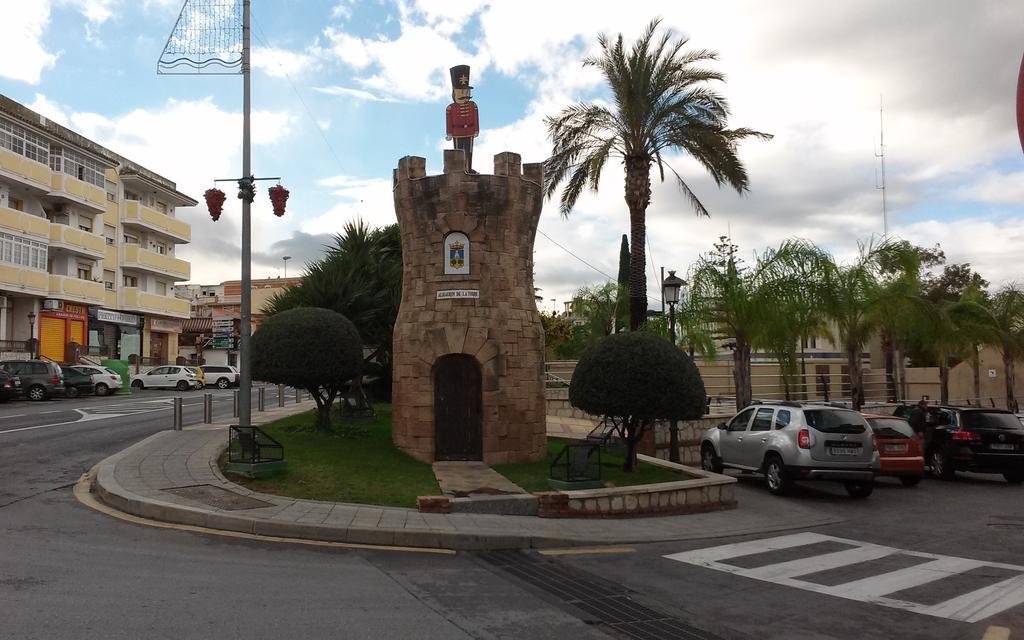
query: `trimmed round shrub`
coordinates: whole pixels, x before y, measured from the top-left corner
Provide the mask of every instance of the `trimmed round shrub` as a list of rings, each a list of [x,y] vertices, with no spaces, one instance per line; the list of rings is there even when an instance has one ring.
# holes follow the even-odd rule
[[[666,339],[654,334],[639,332],[629,332],[608,336],[582,354],[572,376],[569,391],[570,404],[593,415],[628,417],[644,421],[663,419],[683,420],[700,418],[704,412],[706,400],[705,388],[698,369],[688,356]]]

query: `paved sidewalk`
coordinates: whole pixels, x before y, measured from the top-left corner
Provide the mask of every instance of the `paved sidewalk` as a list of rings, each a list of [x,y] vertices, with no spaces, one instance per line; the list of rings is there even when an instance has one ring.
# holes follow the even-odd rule
[[[227,442],[227,422],[187,430],[160,432],[97,464],[92,491],[109,506],[142,517],[169,522],[263,535],[355,543],[464,549],[545,547],[637,543],[756,534],[832,524],[841,520],[790,501],[767,498],[741,503],[739,509],[701,514],[630,519],[564,519],[460,513],[430,514],[408,509],[291,499],[253,492],[223,478],[216,463]],[[311,408],[308,402],[254,415],[254,422],[262,423]]]

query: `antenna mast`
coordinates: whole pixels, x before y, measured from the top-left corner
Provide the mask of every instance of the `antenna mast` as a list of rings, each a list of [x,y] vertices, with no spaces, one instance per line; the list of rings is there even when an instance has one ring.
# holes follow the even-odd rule
[[[883,235],[888,236],[888,223],[887,212],[886,189],[885,155],[884,134],[884,122],[882,96],[880,95],[879,107],[880,125],[880,130],[879,149],[874,155],[880,159],[881,169],[881,180],[879,185],[877,168],[876,171],[876,188],[882,191]]]

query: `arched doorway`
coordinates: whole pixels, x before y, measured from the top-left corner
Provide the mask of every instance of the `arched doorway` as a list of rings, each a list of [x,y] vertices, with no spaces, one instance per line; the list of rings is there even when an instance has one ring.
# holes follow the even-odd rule
[[[438,359],[433,368],[435,432],[435,460],[482,460],[481,372],[474,357],[463,354],[450,354]]]

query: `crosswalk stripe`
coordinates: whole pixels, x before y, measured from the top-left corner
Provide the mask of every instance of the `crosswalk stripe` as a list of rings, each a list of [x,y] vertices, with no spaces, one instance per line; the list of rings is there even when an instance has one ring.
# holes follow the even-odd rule
[[[1024,566],[1020,566],[912,551],[808,532],[719,546],[666,555],[667,559],[822,594],[939,617],[967,622],[977,622],[1007,609],[1024,603]],[[929,605],[888,597],[899,592],[983,567],[994,567],[1016,571],[1017,575],[993,584]],[[880,565],[878,574],[839,584],[828,585],[802,581],[799,577],[883,558],[895,554],[914,556],[928,561],[910,567],[888,571]],[[806,546],[824,542],[835,542],[856,547],[749,568],[726,562],[739,557]]]
[[[835,552],[746,570],[744,576],[765,580],[773,580],[796,577],[867,561],[879,559],[897,553],[896,549],[874,545],[867,545],[862,547]]]

